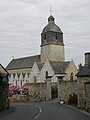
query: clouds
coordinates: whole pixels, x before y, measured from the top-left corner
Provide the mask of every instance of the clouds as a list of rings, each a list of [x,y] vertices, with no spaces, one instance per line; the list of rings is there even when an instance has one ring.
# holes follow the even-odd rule
[[[0,1],[0,62],[5,66],[9,63],[12,57],[13,56],[18,57],[29,56],[35,54],[39,54],[40,52],[40,35],[44,26],[47,24],[47,19],[49,15],[50,6],[52,5],[53,9],[53,14],[55,18],[56,22],[56,24],[60,26],[64,34],[65,50],[66,59],[70,59],[69,60],[73,58],[77,65],[81,62],[84,63],[84,59],[83,58],[84,54],[86,51],[90,51],[90,18],[89,14],[90,4],[90,0],[81,0],[83,1],[77,0],[44,0],[46,1],[38,0],[2,0],[4,1]]]
[[[22,4],[22,3],[25,4],[23,3],[27,4],[34,5],[38,4],[42,2],[41,0],[33,0],[35,1],[31,0],[16,0]]]

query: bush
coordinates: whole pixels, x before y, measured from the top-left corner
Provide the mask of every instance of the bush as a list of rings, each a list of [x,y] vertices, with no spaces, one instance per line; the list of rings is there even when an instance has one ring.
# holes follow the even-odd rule
[[[27,84],[25,83],[24,85],[20,87],[12,84],[9,85],[9,89],[8,94],[10,96],[17,94],[21,94],[26,95],[29,93],[28,88],[28,82]]]
[[[3,78],[3,74],[0,70],[0,80],[4,79]]]
[[[68,104],[74,105],[77,105],[77,96],[74,92],[72,96],[71,94],[69,95]]]
[[[2,81],[2,84],[0,86],[0,111],[2,111],[8,109],[9,107],[8,93],[8,85],[6,81]]]

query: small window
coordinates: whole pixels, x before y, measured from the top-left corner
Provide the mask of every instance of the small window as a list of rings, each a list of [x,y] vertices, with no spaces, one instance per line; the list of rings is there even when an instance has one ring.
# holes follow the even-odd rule
[[[17,85],[17,79],[16,81],[16,87]]]
[[[13,74],[13,78],[15,79],[15,74]]]
[[[22,85],[22,80],[21,82],[21,87]]]
[[[58,39],[57,33],[55,36],[56,40]]]
[[[74,75],[72,72],[70,76],[70,80],[72,83]]]
[[[19,79],[20,76],[20,73],[17,73]]]
[[[25,73],[22,73],[23,77],[24,79],[25,77]]]
[[[44,34],[44,40],[46,40],[46,34]]]
[[[34,83],[36,83],[37,79],[34,75],[33,80],[34,78]]]
[[[46,79],[48,76],[48,71],[46,71]]]

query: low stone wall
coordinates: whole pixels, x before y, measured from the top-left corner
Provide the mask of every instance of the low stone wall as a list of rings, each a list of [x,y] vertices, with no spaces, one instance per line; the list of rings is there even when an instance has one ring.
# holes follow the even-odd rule
[[[23,95],[18,94],[14,95],[10,97],[9,96],[9,101],[12,102],[24,102],[29,101],[29,95]]]
[[[49,81],[46,83],[33,83],[29,84],[29,88],[28,86],[29,91],[29,95],[23,95],[17,94],[10,97],[9,98],[10,102],[24,102],[29,101],[34,102],[38,101],[36,102],[41,101],[47,101],[51,100],[51,81],[47,80]]]
[[[46,88],[46,84],[44,83],[37,83],[35,84],[30,84],[29,87],[29,92],[30,98],[29,96],[30,101],[46,101],[46,90],[47,92]]]
[[[85,93],[86,105],[86,109],[89,113],[90,111],[90,82],[86,82],[88,83],[85,83]]]
[[[77,104],[73,102],[77,102],[77,98],[78,90],[77,81],[72,81],[74,82],[68,81],[64,81],[62,82],[61,83],[61,101],[62,99],[65,103],[69,103],[72,102],[72,104]]]

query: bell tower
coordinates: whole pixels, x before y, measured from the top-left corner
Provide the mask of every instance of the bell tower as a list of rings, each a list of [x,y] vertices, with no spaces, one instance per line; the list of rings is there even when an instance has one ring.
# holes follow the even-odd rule
[[[64,60],[64,48],[63,37],[63,33],[59,27],[55,24],[55,19],[51,14],[48,19],[48,22],[47,26],[45,26],[41,34],[41,62],[44,63],[48,57],[49,61],[53,61],[58,62],[56,61],[63,62]]]

